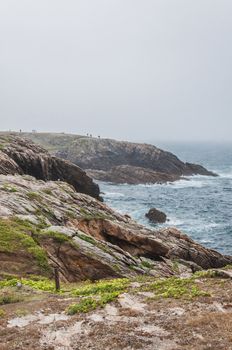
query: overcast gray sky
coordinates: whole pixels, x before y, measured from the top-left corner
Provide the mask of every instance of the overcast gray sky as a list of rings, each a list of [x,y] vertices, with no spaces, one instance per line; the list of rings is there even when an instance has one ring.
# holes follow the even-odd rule
[[[231,139],[232,125],[232,0],[37,0],[1,0],[0,5],[0,113],[1,129],[51,131],[62,131],[82,134],[89,133],[120,139],[159,140],[204,140],[227,141]]]

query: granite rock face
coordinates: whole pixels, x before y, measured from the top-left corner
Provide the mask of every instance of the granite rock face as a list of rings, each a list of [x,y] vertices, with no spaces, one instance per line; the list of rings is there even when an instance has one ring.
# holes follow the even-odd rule
[[[99,199],[99,188],[85,172],[77,166],[69,162],[51,155],[41,147],[26,139],[14,135],[8,134],[9,135],[0,134],[0,143],[1,147],[0,156],[0,174],[27,174],[39,179],[46,181],[51,180],[58,180],[65,181],[70,184],[79,192],[88,194]]]
[[[181,267],[178,271],[184,271],[221,267],[232,263],[232,257],[223,255],[215,251],[203,247],[175,228],[168,228],[160,230],[151,230],[133,221],[130,217],[118,214],[103,203],[85,194],[77,193],[72,186],[60,181],[43,181],[27,175],[0,175],[0,259],[1,273],[28,275],[29,273],[51,276],[53,266],[59,266],[62,280],[71,282],[87,279],[95,280],[101,278],[134,276],[138,274],[146,274],[156,276],[171,276],[177,274],[176,263]]]

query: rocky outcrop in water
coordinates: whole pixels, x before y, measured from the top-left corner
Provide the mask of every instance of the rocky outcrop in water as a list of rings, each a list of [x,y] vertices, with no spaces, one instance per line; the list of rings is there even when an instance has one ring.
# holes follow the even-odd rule
[[[65,181],[70,184],[79,192],[88,194],[99,199],[99,188],[85,172],[77,166],[69,162],[51,155],[45,150],[38,145],[35,144],[29,140],[10,134],[0,134],[0,144],[1,148],[0,155],[0,174],[27,174],[35,177],[35,178],[47,181],[50,180],[58,180]]]
[[[152,184],[156,183],[161,184],[169,182],[173,182],[181,178],[177,175],[167,174],[144,168],[127,165],[122,165],[114,167],[108,171],[100,170],[86,170],[88,175],[93,178],[97,180],[115,183],[139,184]]]
[[[151,230],[139,224],[128,217],[117,213],[99,201],[85,194],[77,193],[73,187],[64,182],[42,181],[27,175],[0,175],[0,259],[1,273],[26,275],[33,274],[51,276],[53,267],[58,265],[63,280],[72,282],[87,279],[95,279],[112,277],[133,276],[139,274],[145,274],[157,276],[171,276],[177,274],[176,263],[180,272],[213,267],[222,267],[232,262],[232,257],[223,255],[213,250],[205,248],[174,228],[170,228],[159,230]]]
[[[167,218],[166,214],[161,211],[156,209],[157,208],[151,208],[148,213],[145,214],[146,217],[153,223],[164,223],[166,222]]]
[[[184,163],[171,153],[162,150],[152,145],[106,139],[84,138],[78,138],[66,148],[56,153],[62,157],[70,160],[84,169],[106,170],[107,171],[116,166],[126,165],[154,170],[154,171],[167,174],[181,176],[185,176],[197,174],[204,175],[215,175],[203,167],[199,165],[188,163]]]
[[[76,135],[40,133],[25,133],[26,136],[42,145],[55,155],[68,160],[79,166],[83,169],[91,169],[90,173],[97,179],[119,183],[125,182],[130,183],[145,183],[144,177],[149,183],[160,183],[178,180],[180,176],[187,176],[196,174],[214,176],[216,175],[199,164],[184,163],[173,154],[162,150],[152,145],[146,144],[95,138]]]

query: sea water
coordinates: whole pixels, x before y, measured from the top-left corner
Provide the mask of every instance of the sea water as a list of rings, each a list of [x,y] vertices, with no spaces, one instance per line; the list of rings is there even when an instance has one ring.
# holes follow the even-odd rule
[[[103,182],[99,182],[100,188],[103,193],[104,201],[111,207],[124,214],[126,213],[144,225],[150,227],[157,229],[161,227],[174,226],[184,232],[197,241],[205,246],[215,249],[226,254],[232,254],[232,144],[200,144],[160,144],[159,147],[172,152],[178,156],[181,160],[200,164],[217,173],[219,177],[199,176],[192,176],[185,180],[182,179],[174,183],[170,183],[162,185],[157,184],[135,185],[122,184],[118,185]],[[146,219],[145,215],[152,206],[166,213],[169,221],[164,224],[160,224],[156,225],[152,224]]]

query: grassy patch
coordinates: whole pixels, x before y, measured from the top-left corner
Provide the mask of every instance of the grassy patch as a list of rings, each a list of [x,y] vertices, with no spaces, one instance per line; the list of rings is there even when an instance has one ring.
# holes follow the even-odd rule
[[[5,315],[5,311],[2,309],[0,309],[0,318],[4,317]]]
[[[4,191],[12,193],[17,192],[19,191],[14,187],[10,185],[6,184],[4,184],[2,188]]]
[[[90,311],[94,310],[99,307],[103,307],[108,303],[113,301],[123,292],[121,291],[112,291],[114,292],[104,293],[97,297],[87,297],[83,299],[78,303],[72,304],[68,307],[66,311],[68,315],[73,315],[77,313],[86,313]]]
[[[70,210],[66,211],[66,216],[71,219],[76,219],[77,216],[75,212]]]
[[[30,200],[39,200],[40,201],[41,200],[41,196],[36,192],[29,192],[28,191],[27,196]]]
[[[99,307],[104,307],[108,303],[114,301],[121,293],[126,292],[127,288],[129,284],[129,279],[117,279],[113,280],[104,281],[105,280],[94,283],[90,283],[83,286],[77,289],[73,289],[71,295],[80,297],[81,299],[78,303],[72,304],[68,307],[67,312],[70,316],[77,313],[85,313],[93,310]]]
[[[148,268],[151,269],[153,268],[153,265],[147,261],[142,261],[141,263],[142,267]]]
[[[81,219],[86,221],[97,220],[107,220],[111,219],[111,217],[102,213],[90,213],[83,208],[80,208]]]
[[[217,276],[217,272],[216,271],[208,270],[204,271],[205,270],[201,271],[198,271],[194,273],[193,278],[212,278]]]
[[[70,237],[62,233],[54,231],[50,230],[52,231],[47,230],[49,231],[41,232],[40,231],[39,236],[44,237],[42,236],[52,238],[54,241],[60,244],[65,243],[63,242],[67,242],[74,243],[72,242]]]
[[[47,188],[46,188],[42,190],[43,192],[44,193],[48,195],[52,195],[53,194],[51,189]]]
[[[96,241],[90,236],[80,233],[78,233],[78,237],[83,240],[94,245],[96,245]]]
[[[11,303],[15,303],[19,302],[23,300],[23,297],[18,295],[13,292],[4,292],[0,294],[0,305],[11,304]]]
[[[145,286],[145,290],[154,292],[155,296],[155,298],[159,297],[168,298],[174,298],[178,299],[181,298],[192,299],[193,297],[202,296],[210,296],[210,294],[200,289],[193,278],[184,278],[170,277],[172,278],[161,279],[149,284],[149,285]]]
[[[20,251],[25,251],[31,255],[36,261],[38,265],[41,269],[45,270],[49,269],[47,258],[45,251],[41,248],[33,238],[36,233],[36,228],[31,224],[27,221],[24,221],[17,218],[12,218],[10,219],[0,219],[0,252],[6,252],[11,253]]]
[[[225,270],[232,270],[232,265],[226,265],[226,266],[221,269]]]
[[[40,277],[42,278],[39,280],[37,280],[22,278],[23,279],[15,278],[7,280],[0,281],[0,291],[2,288],[9,287],[16,287],[17,283],[17,282],[21,282],[23,286],[28,286],[34,289],[49,292],[55,292],[55,286],[54,282],[48,279]]]
[[[115,292],[121,292],[126,291],[126,289],[129,284],[129,280],[127,279],[116,279],[112,280],[106,280],[100,281],[93,283],[91,283],[79,288],[72,291],[72,295],[75,296],[85,296],[108,293]]]

